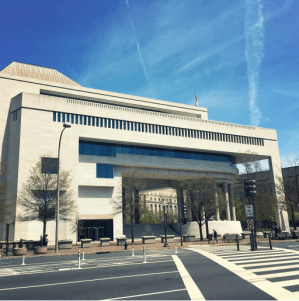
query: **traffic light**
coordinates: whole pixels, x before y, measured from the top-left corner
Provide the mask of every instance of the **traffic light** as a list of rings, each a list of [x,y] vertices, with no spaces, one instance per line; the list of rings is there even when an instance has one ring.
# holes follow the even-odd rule
[[[183,205],[182,208],[182,213],[183,217],[185,217],[187,213],[187,210],[186,205]]]
[[[249,179],[244,179],[244,188],[246,197],[248,197],[256,195],[256,181],[251,178],[247,178]]]

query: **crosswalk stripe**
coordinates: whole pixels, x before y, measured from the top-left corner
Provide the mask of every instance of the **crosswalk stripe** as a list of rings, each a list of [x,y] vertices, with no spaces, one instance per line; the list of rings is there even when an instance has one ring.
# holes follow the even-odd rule
[[[291,276],[299,275],[299,269],[298,271],[282,272],[275,273],[269,274],[263,274],[264,277],[268,279],[280,277],[284,277]]]
[[[289,265],[289,266],[287,265],[271,267],[266,267],[260,268],[250,269],[251,272],[262,272],[271,271],[287,269],[295,268],[299,268],[299,264],[294,264],[296,265]]]
[[[288,263],[292,263],[296,262],[297,259],[293,259],[295,260],[288,260],[278,261],[274,261],[262,263],[258,263],[254,262],[249,264],[242,264],[242,266],[246,268],[247,267],[255,266],[260,265],[266,266],[269,265],[279,265]]]
[[[237,264],[246,263],[257,263],[269,261],[274,262],[278,260],[285,259],[299,259],[299,256],[296,254],[292,254],[294,255],[283,256],[283,255],[278,257],[272,258],[271,257],[269,258],[265,256],[264,258],[255,259],[251,258],[252,259],[242,260],[238,259],[234,260],[230,259],[232,260],[226,259],[229,260],[229,261]]]

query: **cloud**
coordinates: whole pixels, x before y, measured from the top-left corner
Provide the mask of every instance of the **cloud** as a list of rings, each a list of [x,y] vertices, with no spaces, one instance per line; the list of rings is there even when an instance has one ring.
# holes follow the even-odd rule
[[[205,54],[202,54],[194,59],[185,64],[185,65],[176,71],[177,72],[181,72],[186,71],[197,66],[205,61],[211,57],[221,53],[228,48],[234,45],[244,39],[244,35],[243,35],[236,37],[227,42],[222,44],[218,46],[213,49],[209,49]]]
[[[258,91],[259,76],[261,64],[263,58],[264,42],[264,20],[262,12],[262,5],[260,0],[246,0],[245,11],[245,30],[246,46],[245,55],[247,63],[247,70],[249,89],[249,101],[250,115],[251,125],[258,126],[261,118],[261,113],[256,104],[256,102]]]
[[[145,66],[143,58],[141,53],[139,41],[137,36],[135,28],[132,17],[130,11],[129,7],[129,3],[128,0],[126,0],[126,3],[128,11],[131,24],[134,34],[135,37],[137,50],[141,65],[146,79],[149,81],[149,78],[146,66]]]

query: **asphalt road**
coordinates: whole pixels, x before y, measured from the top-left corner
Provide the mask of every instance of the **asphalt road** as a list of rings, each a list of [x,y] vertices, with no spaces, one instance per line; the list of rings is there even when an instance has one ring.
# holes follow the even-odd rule
[[[130,251],[103,254],[87,255],[84,261],[79,262],[82,268],[78,269],[78,256],[62,256],[33,258],[27,257],[24,266],[21,258],[1,260],[0,265],[0,300],[64,300],[68,299],[99,300],[112,299],[143,300],[188,300],[192,299],[221,300],[272,300],[279,299],[265,288],[274,281],[282,287],[282,292],[285,292],[283,286],[283,277],[273,278],[276,274],[276,268],[288,273],[286,279],[290,282],[290,273],[296,273],[291,278],[291,284],[299,279],[299,267],[293,267],[284,257],[290,258],[290,262],[299,262],[299,243],[288,241],[284,243],[273,243],[273,252],[265,249],[258,252],[250,252],[248,247],[242,246],[239,253],[233,245],[228,248],[207,246],[199,250],[195,248],[179,250],[177,254],[173,250],[155,251],[147,251],[146,264],[141,251],[136,251],[133,258]],[[257,267],[261,267],[261,272],[257,271],[249,280],[238,271],[254,271]],[[270,254],[278,262],[268,265],[271,271],[267,270],[267,261]],[[287,292],[299,291],[294,284]],[[264,282],[265,273],[271,277],[270,281]],[[254,267],[248,267],[247,261]],[[243,263],[244,267],[240,267]]]

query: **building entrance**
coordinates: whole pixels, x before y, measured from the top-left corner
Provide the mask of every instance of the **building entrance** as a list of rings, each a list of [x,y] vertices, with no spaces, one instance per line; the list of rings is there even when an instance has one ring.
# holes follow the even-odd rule
[[[78,230],[78,241],[85,238],[91,239],[94,241],[98,241],[100,238],[105,237],[109,237],[112,241],[113,239],[113,221],[112,219],[110,220],[81,220],[81,222],[83,222],[82,230],[79,232]]]

